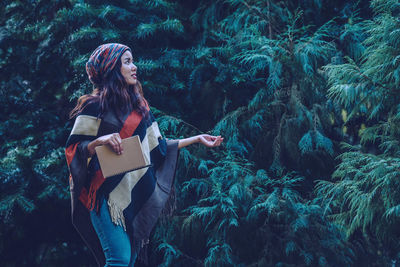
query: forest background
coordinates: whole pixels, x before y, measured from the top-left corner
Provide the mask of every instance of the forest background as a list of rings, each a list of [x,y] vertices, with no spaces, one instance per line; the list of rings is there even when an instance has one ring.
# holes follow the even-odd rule
[[[225,136],[222,147],[209,149],[196,144],[181,150],[176,180],[177,210],[171,218],[160,220],[152,233],[149,266],[400,266],[400,192],[399,188],[400,162],[400,5],[398,0],[347,1],[307,0],[280,1],[276,0],[151,0],[147,1],[63,0],[2,0],[0,9],[0,266],[96,266],[93,257],[71,224],[67,166],[64,154],[64,145],[74,122],[67,117],[79,96],[92,90],[84,66],[91,52],[101,43],[118,42],[131,46],[140,81],[164,136],[168,138],[182,138],[203,133]]]

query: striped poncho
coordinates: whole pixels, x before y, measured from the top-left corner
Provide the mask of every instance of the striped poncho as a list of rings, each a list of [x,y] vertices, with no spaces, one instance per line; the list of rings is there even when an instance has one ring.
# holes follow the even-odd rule
[[[140,242],[141,246],[136,245],[131,247],[141,247],[147,243],[150,233],[161,213],[167,213],[167,209],[170,209],[173,200],[170,195],[173,188],[173,183],[179,150],[177,140],[167,140],[161,136],[157,123],[148,107],[149,116],[145,119],[135,111],[123,115],[118,118],[114,112],[107,112],[99,119],[100,108],[98,103],[91,103],[85,107],[81,113],[77,116],[71,133],[67,141],[65,153],[70,173],[70,187],[72,210],[72,222],[94,254],[99,265],[104,266],[105,258],[99,240],[91,223],[89,211],[96,209],[101,198],[106,197],[113,223],[123,226],[130,236],[133,242]],[[105,179],[102,174],[96,155],[90,157],[86,146],[93,140],[100,136],[119,132],[122,139],[135,135],[139,135],[141,142],[146,163],[152,166],[141,169],[113,176]]]

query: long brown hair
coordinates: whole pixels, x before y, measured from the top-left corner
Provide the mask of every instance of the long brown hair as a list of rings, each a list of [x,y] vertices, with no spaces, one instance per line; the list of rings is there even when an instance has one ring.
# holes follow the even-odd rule
[[[148,116],[148,111],[146,107],[147,103],[144,97],[142,87],[139,81],[134,85],[127,84],[120,71],[121,65],[121,57],[119,57],[114,68],[105,79],[104,83],[93,86],[93,90],[91,94],[87,94],[82,96],[78,99],[77,104],[70,113],[70,118],[77,116],[88,104],[98,102],[100,103],[100,113],[98,117],[102,117],[104,113],[110,110],[114,111],[119,119],[123,112],[134,110],[138,112],[141,116],[146,117]]]

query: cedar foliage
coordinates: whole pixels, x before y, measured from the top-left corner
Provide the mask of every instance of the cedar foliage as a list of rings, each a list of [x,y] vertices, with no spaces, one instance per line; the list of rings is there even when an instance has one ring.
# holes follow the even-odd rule
[[[400,52],[399,37],[399,24],[398,16],[400,9],[399,1],[381,1],[377,0],[370,3],[374,14],[372,19],[363,21],[359,20],[353,25],[349,25],[348,31],[354,28],[361,33],[362,38],[357,46],[359,50],[350,54],[340,62],[326,66],[330,88],[329,93],[330,97],[343,104],[350,111],[345,124],[350,124],[355,121],[361,121],[365,124],[359,133],[361,142],[353,144],[342,143],[344,151],[339,157],[340,163],[333,174],[333,181],[319,181],[317,188],[317,192],[327,209],[332,210],[331,215],[337,222],[345,227],[347,235],[352,236],[355,232],[360,231],[367,233],[376,240],[385,256],[398,259],[399,255],[398,231],[400,199],[398,191],[399,161],[399,98],[398,91],[400,74],[399,56]]]
[[[399,251],[396,226],[399,211],[396,191],[398,162],[398,113],[396,89],[399,83],[398,1],[279,1],[275,0],[179,1],[155,0],[148,1],[60,0],[15,1],[5,0],[0,9],[1,122],[0,175],[0,255],[3,266],[94,266],[94,259],[71,225],[69,211],[68,173],[63,148],[73,123],[67,116],[78,96],[92,90],[83,66],[91,52],[101,43],[120,42],[130,46],[146,96],[165,136],[176,139],[207,132],[226,137],[222,147],[211,149],[196,145],[181,149],[177,177],[177,209],[173,217],[161,219],[153,232],[150,252],[150,266],[330,266],[385,265],[396,262]]]

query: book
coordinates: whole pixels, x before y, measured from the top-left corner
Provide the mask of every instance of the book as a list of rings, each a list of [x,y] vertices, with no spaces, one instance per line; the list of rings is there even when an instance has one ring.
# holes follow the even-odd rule
[[[95,147],[96,152],[100,165],[102,173],[105,178],[135,170],[151,166],[146,164],[140,139],[138,135],[136,135],[128,138],[122,139],[122,147],[124,152],[120,156],[116,153],[107,145],[103,145]]]

